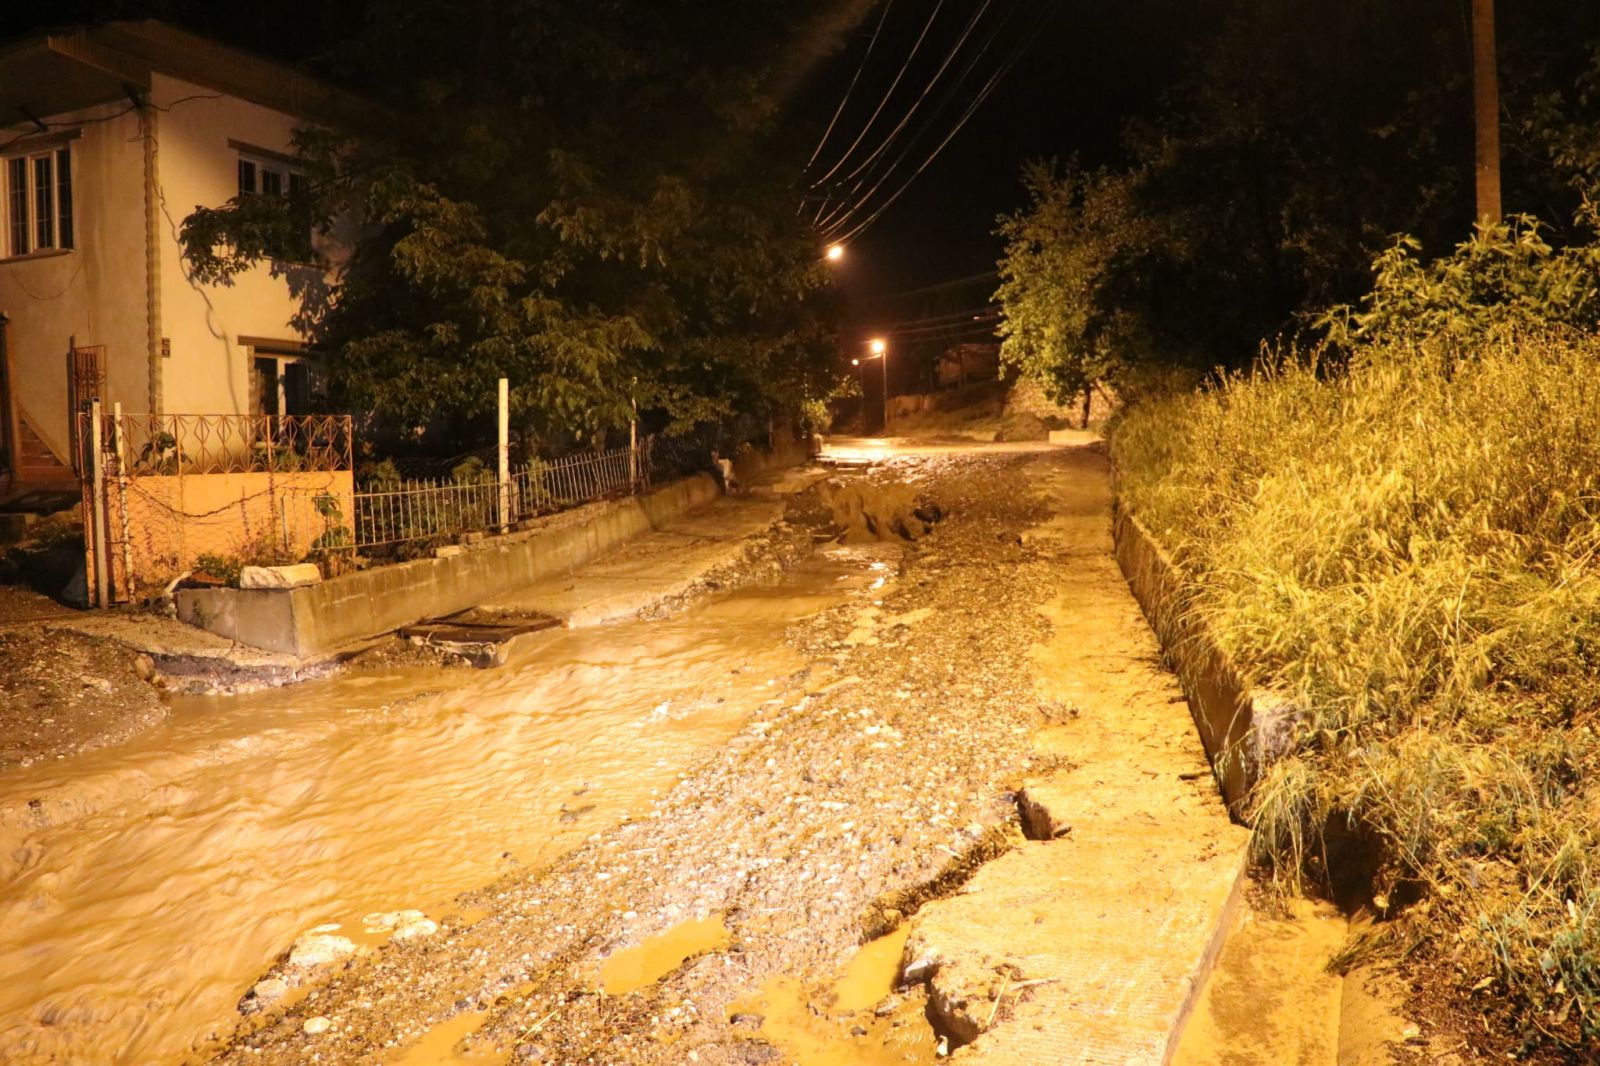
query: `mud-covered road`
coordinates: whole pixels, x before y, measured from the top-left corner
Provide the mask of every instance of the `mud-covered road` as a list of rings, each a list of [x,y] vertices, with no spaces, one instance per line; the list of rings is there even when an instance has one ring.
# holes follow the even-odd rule
[[[1104,458],[1096,448],[1013,451],[980,449],[899,456],[855,476],[910,485],[916,498],[935,503],[943,519],[902,551],[897,571],[876,590],[791,625],[784,637],[801,665],[780,677],[749,677],[763,692],[756,714],[638,817],[598,830],[548,866],[514,871],[438,915],[440,929],[333,963],[316,993],[287,1007],[269,1007],[215,1052],[222,1061],[244,1063],[399,1061],[420,1041],[427,1061],[753,1063],[788,1059],[781,1000],[812,1000],[808,1014],[836,1044],[836,1062],[925,1060],[934,1045],[914,990],[871,1009],[843,1011],[829,990],[866,938],[889,931],[927,895],[951,889],[971,867],[1006,847],[1017,816],[1013,792],[1024,775],[1065,757],[1034,746],[1042,727],[1070,720],[1071,708],[1040,704],[1029,655],[1050,625],[1039,611],[1054,589],[1060,560],[1037,551],[1029,532],[1063,510],[1110,513]],[[613,956],[640,964],[626,981],[604,965]]]

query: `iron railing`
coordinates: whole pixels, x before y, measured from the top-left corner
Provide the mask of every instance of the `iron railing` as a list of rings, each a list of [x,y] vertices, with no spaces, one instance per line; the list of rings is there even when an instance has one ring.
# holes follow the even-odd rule
[[[102,411],[102,447],[119,456],[123,475],[135,477],[194,474],[282,472],[328,472],[352,469],[352,420],[350,415],[265,415],[123,414],[119,420],[110,412]],[[80,414],[79,440],[89,440],[90,413]]]
[[[651,442],[647,440],[637,448],[618,448],[603,452],[575,455],[548,461],[536,459],[513,473],[514,509],[518,520],[592,500],[635,491],[649,486],[651,466]]]
[[[598,499],[640,491],[650,485],[650,445],[648,441],[638,447],[575,455],[553,460],[535,460],[512,471],[509,482],[417,479],[368,483],[354,494],[353,548],[379,547],[421,540],[453,538],[462,534],[497,529],[503,521],[511,523]],[[502,489],[507,508],[501,516]]]

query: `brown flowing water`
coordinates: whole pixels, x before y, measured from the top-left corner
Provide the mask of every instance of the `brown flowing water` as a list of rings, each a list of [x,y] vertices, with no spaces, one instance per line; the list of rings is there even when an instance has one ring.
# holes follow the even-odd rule
[[[880,549],[829,549],[772,584],[718,596],[669,619],[539,634],[503,669],[484,672],[409,669],[359,674],[241,697],[179,699],[168,722],[123,747],[0,775],[0,1062],[171,1062],[233,1025],[235,1002],[297,935],[321,923],[340,922],[348,935],[366,912],[417,908],[437,919],[452,897],[517,867],[545,862],[649,801],[768,698],[769,684],[805,665],[783,640],[789,623],[853,596],[871,596],[889,575]]]

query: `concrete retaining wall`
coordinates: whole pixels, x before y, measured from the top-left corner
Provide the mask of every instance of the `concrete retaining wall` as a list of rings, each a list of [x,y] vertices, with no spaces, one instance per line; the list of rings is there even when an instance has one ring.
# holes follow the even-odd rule
[[[1249,678],[1219,645],[1207,625],[1188,607],[1188,576],[1139,520],[1118,505],[1113,519],[1116,558],[1145,616],[1158,637],[1183,690],[1218,783],[1232,815],[1240,819],[1248,794],[1271,762],[1289,749],[1300,708],[1282,693],[1253,686]]]
[[[548,577],[567,572],[719,495],[720,488],[710,476],[702,473],[641,496],[595,503],[553,516],[529,531],[488,538],[455,557],[418,560],[344,575],[313,586],[286,590],[182,590],[175,595],[179,619],[254,647],[306,657],[328,655],[351,644],[427,618],[463,610]]]

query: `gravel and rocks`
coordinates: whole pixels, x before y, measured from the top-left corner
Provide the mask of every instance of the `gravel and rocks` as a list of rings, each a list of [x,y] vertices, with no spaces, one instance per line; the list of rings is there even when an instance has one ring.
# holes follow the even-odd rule
[[[854,601],[793,625],[787,638],[807,664],[785,677],[750,677],[770,695],[764,710],[639,818],[604,829],[547,867],[518,871],[458,900],[458,913],[441,916],[437,935],[396,941],[335,964],[326,984],[298,1003],[262,1010],[216,1051],[220,1061],[247,1063],[356,1062],[391,1056],[449,1018],[475,1011],[464,1047],[495,1048],[512,1063],[754,1063],[780,1058],[739,1003],[779,976],[819,984],[838,972],[867,935],[891,927],[930,896],[954,891],[977,864],[1004,851],[1016,837],[1016,788],[1041,759],[1030,744],[1036,730],[1063,717],[1061,708],[1038,701],[1029,653],[1049,628],[1038,607],[1050,597],[1058,562],[1035,550],[1025,532],[1049,518],[1050,508],[1028,485],[1050,464],[1096,464],[1104,460],[1082,451],[895,459],[861,476],[863,514],[880,498],[938,510],[916,541],[901,541],[900,564],[873,601]],[[719,916],[731,934],[726,947],[694,957],[638,991],[613,997],[597,989],[600,960],[691,919]]]
[[[150,659],[114,642],[49,628],[45,622],[0,630],[0,771],[49,759],[59,759],[122,742],[165,719],[168,710],[160,692],[153,684],[155,669]]]

